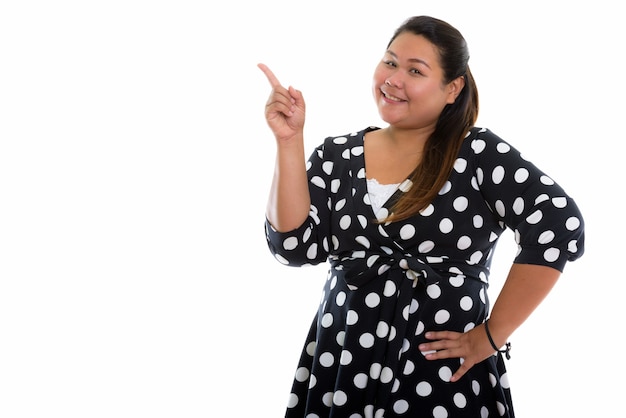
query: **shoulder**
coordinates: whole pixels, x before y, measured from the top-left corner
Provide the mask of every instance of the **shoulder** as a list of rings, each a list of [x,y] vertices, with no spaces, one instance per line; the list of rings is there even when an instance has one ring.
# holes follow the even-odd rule
[[[358,131],[354,131],[346,134],[326,137],[323,142],[316,147],[316,150],[319,155],[324,155],[328,158],[332,155],[343,155],[343,153],[348,152],[354,155],[358,155],[362,153],[365,134],[380,128],[374,127],[368,127]],[[344,157],[348,157],[345,154]]]
[[[343,135],[331,136],[327,137],[324,141],[323,145],[328,146],[348,147],[359,146],[363,145],[364,138],[367,133],[379,129],[378,127],[371,126],[357,131],[354,131]]]

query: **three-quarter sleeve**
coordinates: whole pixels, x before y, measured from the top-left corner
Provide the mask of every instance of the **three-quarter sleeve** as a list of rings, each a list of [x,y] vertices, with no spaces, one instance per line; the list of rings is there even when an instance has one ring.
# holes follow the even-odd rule
[[[532,163],[526,160],[518,150],[488,130],[483,129],[471,141],[471,147],[475,156],[475,173],[477,185],[494,215],[509,228],[513,230],[518,249],[514,262],[549,266],[562,271],[568,261],[574,261],[584,253],[584,222],[583,217],[575,201],[549,176]]]
[[[329,158],[326,145],[326,141],[315,148],[308,159],[306,165],[311,203],[309,215],[302,225],[292,231],[280,232],[274,229],[266,217],[265,224],[266,239],[270,251],[280,263],[291,266],[315,265],[325,261],[329,255],[328,228],[330,213],[330,192],[333,170],[333,163]]]

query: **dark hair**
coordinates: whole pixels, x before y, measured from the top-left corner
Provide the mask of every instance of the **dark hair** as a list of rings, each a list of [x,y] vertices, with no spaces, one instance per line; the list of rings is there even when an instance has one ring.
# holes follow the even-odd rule
[[[393,212],[388,220],[401,220],[415,215],[428,206],[445,184],[456,160],[462,141],[476,121],[478,114],[478,94],[475,82],[468,65],[469,53],[466,41],[458,30],[446,22],[429,16],[416,16],[408,19],[397,29],[389,42],[388,46],[401,34],[407,32],[424,37],[436,47],[439,53],[439,61],[444,73],[444,83],[448,83],[459,77],[464,77],[465,81],[464,87],[454,103],[446,105],[439,117],[436,127],[425,145],[422,161],[410,177],[414,185],[394,203]]]

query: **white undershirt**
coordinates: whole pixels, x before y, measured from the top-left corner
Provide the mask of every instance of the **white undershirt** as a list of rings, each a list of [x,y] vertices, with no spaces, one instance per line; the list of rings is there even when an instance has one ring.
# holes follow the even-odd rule
[[[379,211],[387,200],[390,198],[397,189],[400,183],[394,184],[381,184],[375,179],[367,179],[367,183],[368,193],[370,198],[370,202],[373,208],[375,213]]]

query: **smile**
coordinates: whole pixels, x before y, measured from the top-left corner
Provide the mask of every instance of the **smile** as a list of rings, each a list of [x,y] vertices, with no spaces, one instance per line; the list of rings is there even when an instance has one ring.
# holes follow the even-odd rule
[[[385,98],[390,101],[397,102],[401,102],[406,101],[402,99],[389,94],[382,90],[381,91],[381,92],[384,97]]]

